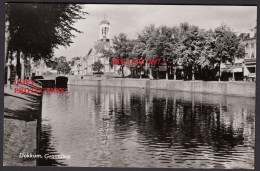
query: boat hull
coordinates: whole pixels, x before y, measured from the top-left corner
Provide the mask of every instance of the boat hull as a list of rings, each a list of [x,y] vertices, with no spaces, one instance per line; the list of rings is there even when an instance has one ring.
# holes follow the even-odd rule
[[[67,88],[68,78],[65,76],[57,76],[55,79],[57,89],[58,88]]]

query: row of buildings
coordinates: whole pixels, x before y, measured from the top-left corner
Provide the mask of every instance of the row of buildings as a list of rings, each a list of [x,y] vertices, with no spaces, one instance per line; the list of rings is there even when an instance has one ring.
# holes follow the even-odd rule
[[[105,19],[100,22],[99,36],[100,36],[94,47],[90,49],[87,55],[83,57],[80,57],[72,63],[71,68],[71,74],[76,75],[92,75],[92,65],[95,61],[99,60],[103,63],[104,67],[103,72],[106,74],[111,73],[120,74],[119,70],[119,66],[110,66],[108,59],[102,58],[101,48],[107,49],[110,48],[112,43],[110,37],[110,22]],[[242,33],[238,35],[242,42],[245,46],[245,58],[236,58],[233,65],[229,64],[221,64],[221,71],[226,72],[234,73],[235,80],[245,80],[254,81],[256,77],[256,36],[257,30],[254,26],[249,33]],[[126,70],[125,75],[131,74],[129,70]]]

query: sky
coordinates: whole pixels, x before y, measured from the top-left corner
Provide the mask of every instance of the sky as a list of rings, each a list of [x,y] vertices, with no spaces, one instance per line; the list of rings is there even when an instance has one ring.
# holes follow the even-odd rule
[[[54,57],[65,56],[67,60],[71,60],[73,57],[84,56],[88,53],[89,49],[93,47],[94,43],[99,39],[99,24],[105,17],[110,23],[111,38],[121,33],[127,34],[128,38],[135,39],[138,32],[142,31],[144,27],[154,23],[157,26],[165,25],[168,26],[176,26],[183,22],[187,22],[192,25],[196,25],[204,29],[213,29],[223,24],[227,24],[234,32],[249,32],[249,29],[256,25],[257,15],[257,6],[218,6],[172,5],[116,5],[108,4],[106,5],[102,4],[98,5],[94,4],[86,4],[84,7],[84,11],[88,12],[89,14],[85,16],[85,19],[79,21],[73,25],[84,33],[75,33],[76,37],[72,39],[73,43],[67,48],[61,46],[55,50]]]

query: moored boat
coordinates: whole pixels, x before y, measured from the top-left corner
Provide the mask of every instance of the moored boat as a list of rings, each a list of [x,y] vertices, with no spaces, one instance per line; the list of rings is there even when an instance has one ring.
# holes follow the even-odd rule
[[[57,89],[58,88],[67,88],[68,78],[69,77],[61,75],[59,77],[58,75],[55,79]]]

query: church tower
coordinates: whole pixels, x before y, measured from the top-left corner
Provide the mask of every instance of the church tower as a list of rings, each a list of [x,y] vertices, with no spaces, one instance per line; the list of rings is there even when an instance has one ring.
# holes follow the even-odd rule
[[[110,24],[105,18],[104,16],[104,18],[100,23],[100,40],[104,42],[110,42]]]

